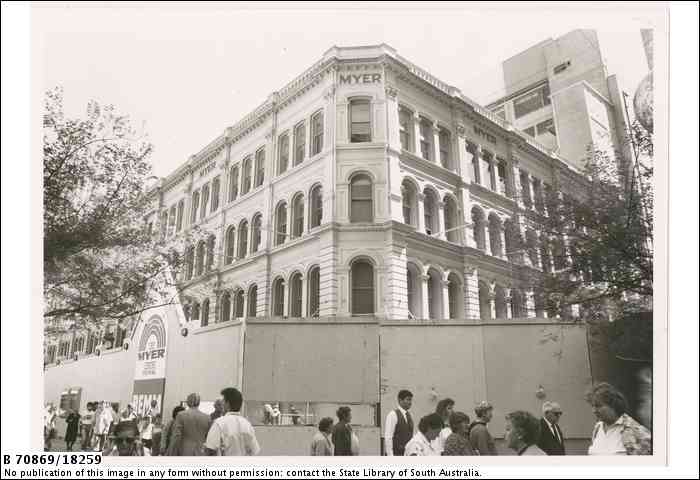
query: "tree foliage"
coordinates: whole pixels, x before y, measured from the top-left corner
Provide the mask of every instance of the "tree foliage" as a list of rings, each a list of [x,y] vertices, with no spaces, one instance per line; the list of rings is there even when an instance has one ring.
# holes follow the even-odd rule
[[[89,321],[98,324],[114,319],[121,320],[137,314],[154,304],[154,298],[166,303],[163,275],[166,270],[179,268],[182,248],[177,242],[161,243],[145,228],[144,218],[158,200],[147,187],[152,179],[149,158],[153,148],[147,137],[132,126],[128,117],[118,114],[112,106],[102,106],[94,101],[88,102],[85,118],[68,118],[64,112],[62,90],[58,88],[46,92],[43,125],[44,181],[44,286],[45,304],[44,315],[47,327]]]
[[[588,320],[623,316],[633,312],[650,311],[653,291],[653,140],[650,134],[635,123],[628,138],[632,158],[591,149],[585,164],[585,178],[562,180],[552,191],[565,194],[552,193],[546,200],[548,214],[544,223],[546,234],[552,238],[553,271],[539,277],[535,282],[547,300],[548,308],[566,312],[574,305],[581,308],[580,313]]]

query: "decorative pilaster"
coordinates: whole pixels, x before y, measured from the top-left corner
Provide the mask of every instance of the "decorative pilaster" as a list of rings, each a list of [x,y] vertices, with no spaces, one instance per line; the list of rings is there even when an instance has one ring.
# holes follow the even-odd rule
[[[428,283],[430,279],[429,275],[424,274],[420,276],[422,294],[421,296],[422,302],[423,318],[427,319],[430,318],[429,290],[429,283]]]

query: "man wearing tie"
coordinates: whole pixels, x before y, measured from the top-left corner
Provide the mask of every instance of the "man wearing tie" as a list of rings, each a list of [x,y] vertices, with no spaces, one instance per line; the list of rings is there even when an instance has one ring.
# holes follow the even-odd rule
[[[412,393],[407,390],[401,390],[398,394],[398,407],[388,413],[386,420],[384,435],[386,456],[403,456],[405,451],[406,444],[412,439],[414,432],[414,426],[412,418],[409,412],[412,402]]]
[[[548,455],[565,455],[565,451],[563,435],[558,423],[562,413],[559,403],[547,401],[543,405],[542,409],[543,413],[543,417],[540,422],[540,438],[537,445],[542,450]]]

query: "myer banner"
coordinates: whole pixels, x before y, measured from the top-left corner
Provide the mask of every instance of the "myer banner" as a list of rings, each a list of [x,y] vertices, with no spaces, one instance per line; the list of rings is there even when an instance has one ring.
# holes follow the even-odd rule
[[[150,410],[154,410],[159,414],[161,410],[165,379],[167,347],[167,323],[158,315],[152,315],[144,322],[140,335],[136,337],[137,356],[135,366],[133,398],[133,405],[137,414],[145,415]],[[151,405],[154,400],[156,404],[155,408]]]

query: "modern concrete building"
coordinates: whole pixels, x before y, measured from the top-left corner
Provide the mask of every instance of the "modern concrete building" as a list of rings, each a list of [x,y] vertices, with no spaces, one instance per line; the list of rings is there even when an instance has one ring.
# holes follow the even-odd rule
[[[625,145],[626,119],[622,92],[615,75],[608,75],[595,30],[575,30],[555,39],[547,39],[508,59],[502,63],[505,88],[504,96],[488,105],[489,109],[547,147],[552,149],[575,166],[582,167],[590,145],[594,143],[597,148],[610,154],[617,151],[627,156],[629,147]]]
[[[537,413],[543,398],[555,398],[576,412],[588,412],[581,393],[592,380],[584,328],[550,317],[528,281],[531,272],[560,268],[565,259],[561,239],[548,239],[538,228],[547,213],[544,200],[560,177],[579,179],[578,163],[560,154],[568,147],[559,133],[559,154],[504,119],[384,45],[330,48],[317,63],[267,98],[257,109],[223,132],[160,183],[148,222],[163,241],[171,241],[197,226],[208,235],[187,251],[187,267],[179,276],[179,304],[146,314],[128,335],[126,329],[116,330],[109,349],[101,332],[91,337],[78,332],[57,340],[47,349],[46,398],[55,402],[60,393],[80,386],[85,392],[80,403],[104,395],[91,378],[74,376],[86,358],[92,373],[116,354],[132,367],[114,367],[117,373],[140,365],[149,349],[153,316],[159,316],[167,350],[158,382],[138,383],[139,377],[128,376],[107,389],[119,403],[159,397],[167,412],[191,391],[200,391],[204,400],[213,400],[222,386],[243,386],[247,410],[264,432],[263,409],[266,402],[294,403],[316,422],[342,404],[352,404],[372,446],[366,452],[379,453],[379,421],[393,405],[399,388],[413,389],[416,415],[429,412],[439,396],[451,396],[464,411],[486,397],[497,406],[494,430],[500,434],[505,409],[525,408]],[[550,87],[562,108],[576,109],[583,104],[590,126],[612,110],[607,79],[601,75],[598,84],[582,79],[562,92],[554,81]],[[590,414],[567,417],[565,429],[571,437],[588,438],[593,419]],[[517,117],[541,120],[555,112],[539,93],[543,108]],[[285,453],[300,445],[270,433],[269,439]],[[506,102],[506,118],[513,119],[515,95]],[[139,345],[137,353],[122,348],[124,338]],[[575,56],[566,75],[579,71]],[[101,358],[93,354],[101,344]]]

